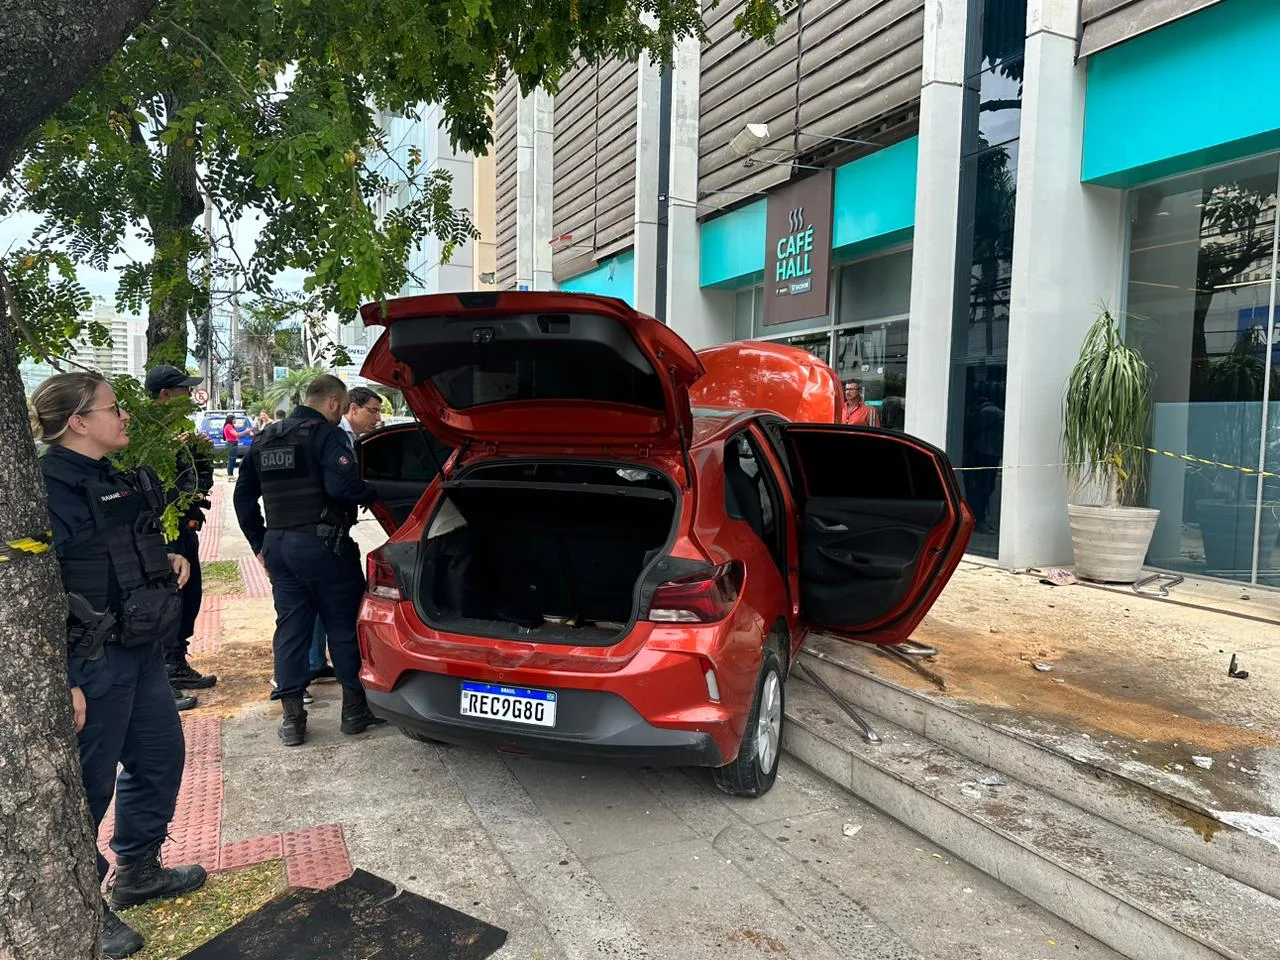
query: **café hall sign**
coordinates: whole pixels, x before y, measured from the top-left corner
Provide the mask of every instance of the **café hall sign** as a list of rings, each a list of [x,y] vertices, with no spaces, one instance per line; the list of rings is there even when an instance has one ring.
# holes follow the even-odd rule
[[[767,325],[824,317],[828,314],[832,220],[832,173],[823,171],[769,195],[767,203],[763,323]]]

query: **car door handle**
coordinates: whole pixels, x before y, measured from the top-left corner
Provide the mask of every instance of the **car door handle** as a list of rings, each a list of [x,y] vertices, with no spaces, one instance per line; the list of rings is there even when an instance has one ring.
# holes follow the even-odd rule
[[[849,532],[849,528],[843,523],[829,524],[818,517],[811,517],[812,522],[817,529],[824,533],[844,533]]]

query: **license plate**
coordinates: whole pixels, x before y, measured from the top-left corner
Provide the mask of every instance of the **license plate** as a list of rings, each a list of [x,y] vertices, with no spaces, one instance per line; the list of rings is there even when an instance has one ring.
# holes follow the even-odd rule
[[[556,718],[557,696],[555,692],[482,683],[471,681],[462,681],[460,715],[467,717],[475,717],[537,726],[554,727]]]

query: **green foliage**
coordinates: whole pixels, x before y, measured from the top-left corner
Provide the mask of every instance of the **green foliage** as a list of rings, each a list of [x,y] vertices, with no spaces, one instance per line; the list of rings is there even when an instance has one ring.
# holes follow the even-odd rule
[[[1150,393],[1151,369],[1140,354],[1124,342],[1115,318],[1105,308],[1087,333],[1076,364],[1068,380],[1064,405],[1064,444],[1070,482],[1075,489],[1093,478],[1104,482],[1107,506],[1131,502],[1136,490],[1141,488],[1145,479],[1151,410]]]
[[[419,149],[389,141],[377,114],[410,115],[423,104],[440,104],[449,136],[457,148],[483,154],[489,145],[496,86],[511,73],[526,93],[540,84],[552,89],[577,61],[649,56],[667,62],[677,38],[703,36],[702,0],[284,0],[253,4],[235,0],[163,0],[101,73],[29,138],[20,164],[0,192],[0,216],[20,208],[43,218],[33,242],[43,251],[63,251],[76,263],[105,269],[120,257],[125,239],[135,233],[152,246],[153,260],[121,269],[117,307],[126,312],[150,308],[152,357],[181,363],[186,351],[186,320],[203,314],[213,291],[235,279],[249,292],[270,300],[275,279],[286,268],[303,272],[308,309],[351,317],[360,303],[395,293],[410,281],[409,256],[429,234],[441,239],[446,254],[476,234],[464,203],[455,203],[448,173],[425,166]],[[208,197],[227,224],[252,211],[262,218],[253,255],[244,262],[224,237],[210,250],[196,225]],[[751,0],[737,18],[739,28],[755,36],[769,37],[782,19],[776,0]],[[213,259],[208,279],[201,265],[207,253]]]
[[[93,301],[87,290],[77,281],[74,261],[64,253],[45,249],[24,247],[0,257],[0,275],[13,293],[15,312],[21,323],[17,345],[21,356],[42,360],[48,355],[58,357],[74,353],[77,341],[85,340],[97,346],[109,342],[109,332],[103,324],[83,320],[81,314],[92,307]]]
[[[172,540],[177,536],[179,520],[201,495],[195,490],[182,490],[179,481],[179,463],[193,463],[199,457],[212,455],[212,445],[206,436],[194,433],[192,417],[197,408],[193,402],[176,400],[161,402],[152,400],[138,381],[130,376],[119,376],[110,380],[118,401],[131,417],[128,427],[129,445],[113,458],[117,466],[127,471],[146,465],[155,472],[168,496],[169,502],[162,516],[166,538]]]

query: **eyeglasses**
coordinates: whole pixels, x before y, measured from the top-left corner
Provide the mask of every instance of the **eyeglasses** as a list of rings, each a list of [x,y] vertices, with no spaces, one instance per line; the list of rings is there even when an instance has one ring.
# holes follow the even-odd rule
[[[90,408],[80,411],[74,415],[84,416],[91,413],[100,411],[113,410],[118,418],[122,416],[124,412],[121,404],[117,401],[111,405],[99,407]]]
[[[375,407],[365,405],[367,406],[361,406],[360,409],[372,413],[376,415],[380,415],[381,411],[381,405]]]

